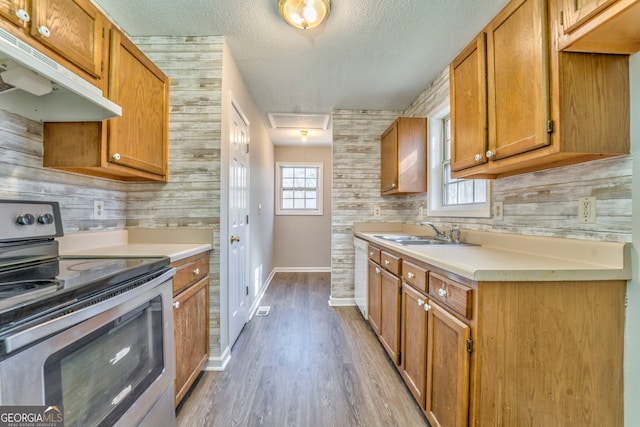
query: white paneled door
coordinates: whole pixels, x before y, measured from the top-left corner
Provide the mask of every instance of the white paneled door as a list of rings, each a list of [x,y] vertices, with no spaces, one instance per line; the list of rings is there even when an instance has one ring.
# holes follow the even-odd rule
[[[247,320],[248,310],[247,306],[249,285],[248,262],[248,220],[249,210],[248,206],[249,194],[248,182],[249,152],[249,124],[236,104],[232,102],[230,131],[229,170],[229,252],[228,276],[229,280],[229,342],[231,347],[236,340]]]

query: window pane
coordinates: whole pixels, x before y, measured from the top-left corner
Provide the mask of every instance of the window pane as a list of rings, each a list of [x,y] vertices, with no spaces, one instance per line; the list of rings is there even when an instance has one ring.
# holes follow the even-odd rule
[[[283,199],[292,199],[294,195],[293,191],[283,191]]]
[[[281,169],[283,178],[289,178],[293,177],[293,169],[288,167],[282,167]]]
[[[315,209],[317,208],[317,204],[315,199],[307,199],[306,202],[306,208],[309,209]]]
[[[477,203],[482,203],[486,202],[486,181],[484,180],[474,180],[475,186],[474,202]]]
[[[283,179],[282,182],[282,187],[285,188],[289,188],[287,189],[293,188],[294,180],[292,179]]]
[[[315,168],[307,168],[306,171],[306,177],[309,178],[316,178],[317,176],[317,168],[313,167]]]
[[[291,199],[283,199],[282,202],[282,208],[285,209],[293,209],[293,200]]]
[[[303,199],[294,199],[294,209],[304,209],[305,207],[305,203]]]

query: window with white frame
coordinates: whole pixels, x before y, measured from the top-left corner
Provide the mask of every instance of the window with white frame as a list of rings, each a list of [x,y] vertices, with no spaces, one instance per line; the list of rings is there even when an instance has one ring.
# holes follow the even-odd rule
[[[322,186],[323,176],[323,167],[322,163],[304,163],[276,162],[276,184],[277,188],[276,215],[323,215],[323,190]]]
[[[429,116],[429,193],[428,216],[468,217],[490,217],[490,186],[488,180],[479,180],[457,179],[451,177],[451,122],[449,116],[449,100]]]

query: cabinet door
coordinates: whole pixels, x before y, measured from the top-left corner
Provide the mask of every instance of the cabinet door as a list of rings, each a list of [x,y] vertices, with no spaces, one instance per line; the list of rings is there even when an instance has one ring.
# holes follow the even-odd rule
[[[549,117],[549,93],[547,37],[547,2],[543,0],[523,0],[511,2],[490,24],[487,37],[488,65],[489,150],[487,157],[497,160],[549,145],[548,123]]]
[[[466,427],[468,423],[469,401],[469,370],[470,354],[467,350],[467,341],[470,336],[470,328],[435,303],[429,300],[428,313],[427,376],[426,413],[429,421],[433,427]]]
[[[451,64],[450,68],[451,142],[451,170],[457,171],[481,164],[486,163],[487,141],[487,98],[486,57],[486,34],[482,33],[477,39],[461,52]]]
[[[0,16],[6,20],[20,27],[26,27],[28,21],[21,20],[18,16],[18,11],[29,14],[26,0],[0,0]]]
[[[208,288],[209,280],[207,276],[174,298],[174,337],[176,365],[175,392],[175,401],[176,407],[196,379],[208,358],[208,311],[209,307],[208,300]]]
[[[369,270],[368,279],[368,311],[369,323],[377,335],[380,335],[380,324],[381,302],[380,298],[381,296],[380,291],[381,269],[378,265],[371,261],[369,261],[368,266]]]
[[[381,193],[397,189],[398,184],[398,125],[396,120],[392,125],[381,137]]]
[[[425,408],[426,375],[427,335],[428,314],[424,307],[426,297],[407,285],[403,283],[401,326],[401,373],[409,389],[421,407]]]
[[[101,76],[104,21],[104,17],[89,0],[39,0],[32,2],[32,10],[33,14],[31,28],[31,35],[42,43],[96,78]]]
[[[109,141],[107,151],[107,161],[159,175],[166,175],[168,151],[168,125],[169,79],[130,41],[115,30],[112,29],[109,72],[109,98],[122,107],[123,113],[121,117],[108,120]]]
[[[382,269],[380,284],[381,303],[380,340],[391,359],[398,365],[399,361],[400,333],[400,314],[401,292],[401,282],[398,277]]]
[[[562,0],[563,25],[564,33],[566,34],[571,32],[601,11],[619,0]]]

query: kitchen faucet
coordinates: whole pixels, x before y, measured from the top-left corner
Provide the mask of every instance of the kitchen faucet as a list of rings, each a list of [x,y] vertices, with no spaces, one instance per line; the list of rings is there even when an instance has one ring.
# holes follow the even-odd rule
[[[445,232],[440,231],[433,223],[429,222],[421,222],[421,225],[427,225],[431,226],[435,233],[435,236],[434,236],[436,240],[447,240],[447,236]]]

